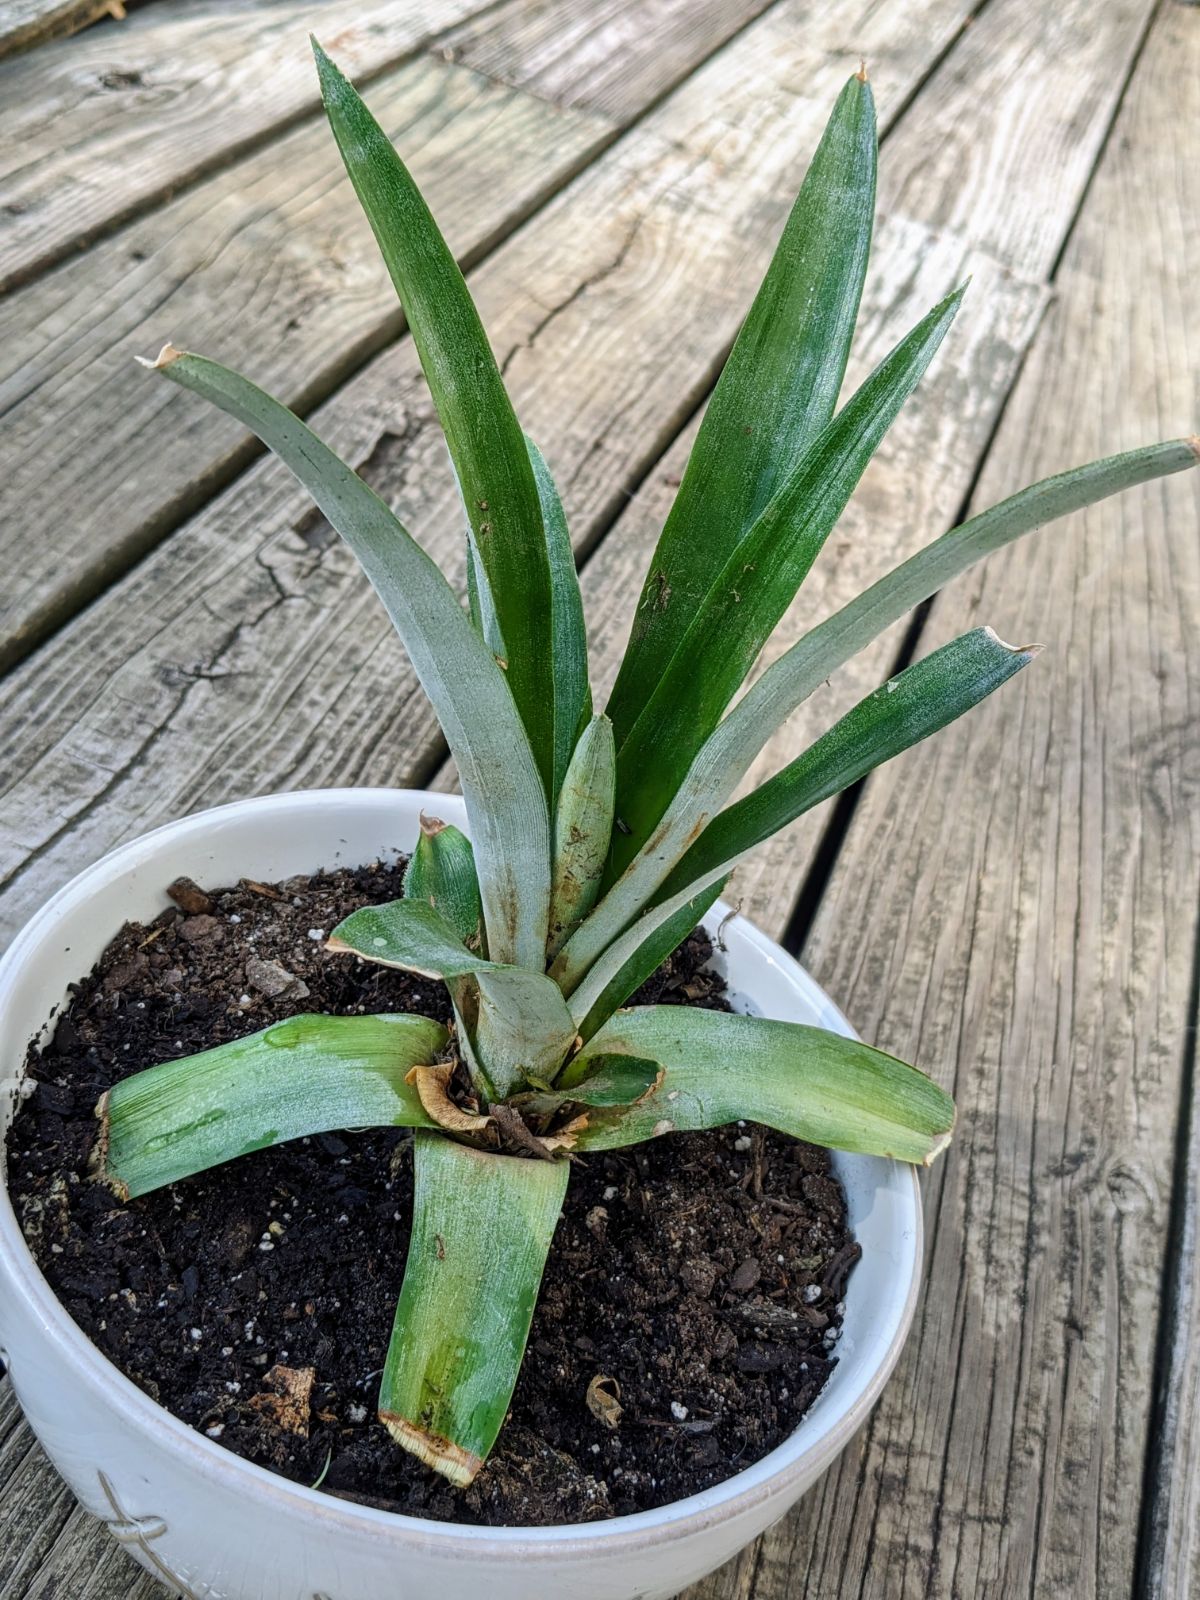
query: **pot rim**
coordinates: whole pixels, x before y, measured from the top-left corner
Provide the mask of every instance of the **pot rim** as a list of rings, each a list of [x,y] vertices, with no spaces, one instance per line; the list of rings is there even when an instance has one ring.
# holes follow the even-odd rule
[[[911,1205],[909,1256],[896,1269],[908,1272],[908,1287],[882,1358],[857,1392],[824,1406],[817,1417],[805,1416],[785,1441],[756,1462],[707,1489],[659,1507],[597,1522],[518,1527],[447,1523],[355,1504],[284,1478],[219,1446],[149,1397],[100,1352],[61,1304],[29,1251],[9,1198],[6,1175],[0,1171],[0,1270],[39,1321],[46,1346],[88,1385],[121,1397],[133,1425],[166,1441],[197,1474],[257,1500],[267,1510],[318,1519],[358,1538],[386,1543],[397,1537],[443,1557],[476,1557],[491,1544],[511,1558],[589,1559],[618,1543],[628,1550],[674,1542],[751,1509],[801,1472],[823,1473],[865,1419],[895,1366],[913,1317],[920,1284],[923,1234],[920,1190],[915,1169],[890,1162],[908,1174],[903,1193]],[[207,833],[213,826],[271,808],[285,812],[377,802],[384,808],[401,795],[465,818],[462,797],[429,790],[359,787],[291,791],[238,800],[172,820],[115,847],[56,891],[25,924],[0,959],[0,1017],[15,978],[50,929],[80,900],[106,888],[113,875],[150,859],[166,840]],[[725,902],[717,901],[714,912],[733,918],[759,956],[783,971],[794,985],[831,1007],[828,996],[791,955]]]

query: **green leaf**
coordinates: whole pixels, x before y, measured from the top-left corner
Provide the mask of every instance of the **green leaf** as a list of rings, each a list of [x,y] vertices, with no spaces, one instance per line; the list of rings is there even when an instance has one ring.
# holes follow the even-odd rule
[[[1195,439],[1177,439],[1119,454],[1043,479],[955,527],[908,559],[813,629],[777,660],[748,691],[712,738],[720,744],[709,764],[735,762],[739,779],[771,734],[819,685],[897,620],[988,555],[1049,522],[1139,484],[1198,465],[1200,445]]]
[[[865,78],[856,75],[843,88],[763,282],[708,405],[677,496],[652,559],[629,644],[609,706],[619,743],[624,743],[720,569],[812,441],[831,419],[844,375],[869,253],[875,197],[877,143],[873,99]]]
[[[998,639],[990,628],[979,628],[957,638],[910,666],[862,701],[800,756],[756,790],[720,814],[678,864],[659,891],[665,899],[710,876],[784,828],[804,812],[856,782],[878,766],[951,723],[1013,677],[1034,659],[1041,646],[1014,649]]]
[[[545,643],[551,635],[551,577],[537,488],[523,436],[465,280],[415,183],[381,128],[349,82],[313,40],[325,109],[348,173],[373,230],[400,300],[441,420],[458,477],[474,545],[484,572],[507,657],[507,677],[546,788],[550,790],[554,763],[554,663]]]
[[[599,993],[585,1016],[578,1015],[578,1032],[584,1040],[589,1040],[617,1009],[625,1003],[694,930],[724,890],[726,879],[722,877],[685,903],[647,935]]]
[[[1015,651],[987,628],[977,628],[912,665],[863,700],[790,765],[740,803],[719,814],[679,860],[679,842],[664,828],[563,948],[550,974],[571,999],[571,1009],[578,1022],[587,1016],[630,955],[681,907],[728,873],[748,851],[807,810],[969,710],[1034,659],[1038,647]],[[635,916],[654,894],[654,906]]]
[[[481,951],[482,927],[482,908],[472,846],[460,829],[422,813],[418,842],[405,873],[403,886],[405,898],[424,901],[444,917],[463,944],[476,951]]]
[[[554,828],[555,849],[552,882],[547,957],[554,957],[575,926],[586,916],[596,901],[612,835],[615,786],[615,753],[611,724],[605,716],[597,716],[587,725],[575,749],[559,796]]]
[[[96,1110],[103,1126],[97,1144],[98,1176],[131,1199],[250,1152],[296,1138],[350,1127],[432,1126],[405,1074],[414,1066],[434,1061],[448,1040],[442,1025],[421,1017],[403,1015],[349,1016],[300,1015],[234,1042],[141,1071],[113,1085]]]
[[[568,1182],[568,1163],[534,1161],[483,1153],[436,1135],[418,1134],[415,1143],[414,1217],[406,1268],[380,1391],[379,1417],[399,1444],[459,1486],[469,1484],[490,1452],[505,1418],[521,1364],[542,1274]]]
[[[538,448],[525,436],[539,496],[550,568],[552,623],[554,761],[551,803],[555,802],[561,790],[578,737],[591,714],[591,706],[585,621],[576,565],[565,516],[555,483]]]
[[[210,360],[166,346],[154,367],[172,381],[201,395],[252,429],[291,469],[356,556],[387,609],[437,715],[458,767],[476,859],[489,951],[497,960],[542,969],[549,910],[550,832],[545,793],[506,679],[437,567],[372,490],[288,409],[239,375]]]
[[[614,1055],[571,1061],[552,1089],[540,1089],[518,1098],[514,1103],[535,1116],[549,1116],[569,1102],[590,1107],[626,1106],[649,1095],[658,1087],[663,1072],[658,1063],[626,1055]]]
[[[617,749],[617,815],[629,832],[616,834],[608,881],[613,881],[651,835],[692,763],[796,593],[892,421],[926,369],[956,313],[964,290],[960,289],[943,301],[894,349],[818,437],[734,550],[697,611],[628,737]]]
[[[954,1123],[954,1102],[937,1084],[916,1069],[862,1043],[816,1028],[768,1019],[660,1005],[620,1012],[600,1031],[584,1053],[583,1060],[620,1053],[655,1060],[666,1069],[665,1079],[654,1095],[639,1105],[592,1115],[574,1147],[580,1152],[620,1147],[672,1132],[706,1129],[741,1120],[757,1122],[819,1145],[927,1165],[948,1144]]]
[[[811,631],[763,674],[718,726],[697,756],[655,832],[653,849],[643,850],[621,883],[626,907],[642,907],[673,865],[731,795],[773,733],[823,681],[914,606],[992,552],[1052,520],[1142,482],[1197,465],[1199,447],[1194,440],[1182,439],[1131,451],[1041,481],[962,524],[922,550]]]
[[[464,947],[447,919],[425,901],[404,899],[355,910],[334,929],[325,947],[333,952],[353,953],[366,960],[450,982],[458,1013],[468,1030],[476,1061],[487,1077],[481,1086],[488,1099],[504,1098],[529,1076],[546,1081],[556,1074],[575,1036],[575,1026],[559,988],[542,972],[492,962]],[[477,996],[477,1007],[469,1004],[471,993]],[[455,980],[470,980],[470,989]]]
[[[598,1108],[627,1105],[647,1098],[658,1087],[663,1071],[657,1062],[627,1054],[614,1053],[609,1055],[593,1055],[585,1061],[576,1058],[561,1076],[556,1087],[568,1091],[568,1098],[577,1103]]]

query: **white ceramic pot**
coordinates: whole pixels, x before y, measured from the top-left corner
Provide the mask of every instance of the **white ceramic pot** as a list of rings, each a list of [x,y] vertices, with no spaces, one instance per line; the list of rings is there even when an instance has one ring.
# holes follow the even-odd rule
[[[921,1258],[921,1216],[915,1175],[904,1166],[871,1157],[837,1157],[862,1258],[849,1280],[838,1365],[808,1415],[785,1444],[718,1486],[656,1510],[597,1523],[517,1530],[448,1525],[358,1507],[286,1481],[224,1450],[153,1403],[98,1352],[59,1304],[26,1248],[5,1190],[0,1196],[0,1339],[21,1404],[43,1446],[82,1503],[106,1522],[117,1540],[179,1595],[221,1600],[463,1600],[519,1600],[552,1592],[564,1600],[664,1600],[720,1565],[785,1512],[831,1463],[866,1417],[899,1354],[913,1314]],[[26,1044],[43,1036],[68,987],[91,968],[124,918],[149,920],[168,904],[163,887],[182,873],[212,887],[248,876],[267,881],[322,867],[354,865],[414,846],[421,808],[463,823],[462,801],[429,793],[353,789],[304,792],[244,801],[188,817],[120,847],[57,893],[16,939],[0,966],[0,1109],[6,1129],[19,1095]],[[852,1032],[830,1000],[788,955],[743,919],[719,905],[709,914],[711,930],[721,924],[719,962],[740,1009]]]

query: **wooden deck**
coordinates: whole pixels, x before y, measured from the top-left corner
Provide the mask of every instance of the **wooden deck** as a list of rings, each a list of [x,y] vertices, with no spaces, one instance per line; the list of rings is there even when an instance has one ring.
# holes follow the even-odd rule
[[[228,421],[134,366],[170,337],[236,363],[305,412],[457,573],[463,540],[443,448],[395,302],[317,109],[305,34],[311,25],[357,77],[415,169],[465,266],[521,413],[562,484],[583,573],[596,678],[611,683],[633,592],[711,387],[842,79],[867,59],[884,131],[877,244],[852,379],[954,282],[974,274],[964,313],[809,581],[780,641],[971,509],[1080,459],[1195,429],[1200,415],[1200,9],[1163,0],[338,0],[162,0],[0,63],[0,571],[0,923],[5,938],[54,887],[110,846],[179,813],[251,793],[338,783],[445,785],[445,747],[367,584],[291,480]],[[915,1328],[898,1371],[864,1432],[802,1506],[689,1600],[1002,1600],[1200,1596],[1200,1123],[1194,1068],[1200,840],[1200,474],[1166,480],[1055,527],[959,583],[815,695],[762,760],[772,769],[905,658],[978,621],[1048,645],[1040,663],[982,709],[765,848],[738,886],[745,910],[799,953],[867,1037],[927,1066],[959,1097],[959,1139],[926,1182],[930,1265]],[[77,1508],[32,1440],[6,1384],[0,1386],[0,1600],[146,1600],[162,1592]],[[26,25],[39,0],[0,5],[0,33]]]

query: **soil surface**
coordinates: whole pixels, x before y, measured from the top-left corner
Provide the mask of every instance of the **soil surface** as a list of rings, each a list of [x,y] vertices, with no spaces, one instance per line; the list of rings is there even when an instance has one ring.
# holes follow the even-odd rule
[[[412,1180],[411,1139],[402,1129],[326,1135],[264,1151],[125,1205],[87,1177],[98,1095],[127,1073],[243,1035],[298,1012],[414,1011],[446,1019],[442,986],[325,952],[322,940],[349,910],[400,895],[401,865],[378,866],[212,892],[180,887],[181,905],[146,927],[128,924],[80,985],[41,1058],[31,1052],[29,1093],[8,1135],[9,1185],[29,1242],[50,1283],[81,1327],[126,1375],[179,1417],[240,1455],[337,1496],[435,1519],[514,1526],[597,1519],[656,1507],[724,1479],[782,1442],[811,1404],[833,1364],[845,1281],[859,1250],[846,1231],[844,1197],[824,1152],[752,1126],[668,1138],[576,1162],[509,1418],[490,1460],[469,1490],[457,1490],[393,1445],[373,1413],[408,1241]],[[721,979],[702,970],[712,948],[699,932],[648,983],[637,999],[724,1007]]]

